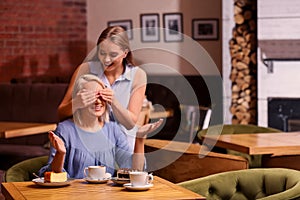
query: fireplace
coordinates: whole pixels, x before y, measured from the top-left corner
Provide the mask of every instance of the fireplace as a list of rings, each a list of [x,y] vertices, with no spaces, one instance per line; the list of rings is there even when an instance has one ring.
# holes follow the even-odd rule
[[[300,98],[273,98],[269,97],[268,100],[268,126],[271,127],[279,129],[286,132],[296,131],[300,131]]]

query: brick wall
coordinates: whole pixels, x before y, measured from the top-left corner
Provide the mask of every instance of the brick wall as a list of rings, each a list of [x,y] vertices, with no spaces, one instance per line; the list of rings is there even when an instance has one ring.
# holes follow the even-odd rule
[[[69,77],[77,66],[82,62],[86,55],[87,48],[86,41],[86,0],[26,0],[22,1],[18,0],[5,0],[0,2],[0,82],[8,82],[12,79],[18,78],[42,76]]]

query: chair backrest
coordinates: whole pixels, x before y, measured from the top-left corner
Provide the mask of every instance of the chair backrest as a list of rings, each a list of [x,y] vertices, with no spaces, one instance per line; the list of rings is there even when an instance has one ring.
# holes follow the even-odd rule
[[[179,183],[179,185],[195,192],[206,197],[207,200],[218,199],[234,199],[245,200],[249,199],[270,200],[277,200],[296,199],[300,197],[300,171],[288,169],[279,168],[267,169],[260,169],[250,169],[220,173],[201,178]]]
[[[9,182],[18,182],[29,181],[33,179],[34,178],[33,173],[37,173],[41,167],[46,165],[48,160],[48,156],[40,156],[42,157],[37,157],[25,160],[21,162],[14,165],[6,171],[4,179],[4,181]]]

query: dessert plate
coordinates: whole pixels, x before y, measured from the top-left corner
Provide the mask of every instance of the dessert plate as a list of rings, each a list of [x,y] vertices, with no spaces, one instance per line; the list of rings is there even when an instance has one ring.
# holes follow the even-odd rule
[[[83,179],[89,183],[104,183],[108,182],[111,178],[111,174],[110,173],[106,173],[105,176],[105,178],[99,179],[92,179],[88,177],[86,177]]]
[[[130,179],[120,178],[116,177],[112,177],[111,179],[114,183],[119,185],[123,185],[127,183],[130,183]]]
[[[132,186],[132,185],[131,183],[127,183],[123,185],[126,189],[136,191],[142,191],[150,189],[152,186],[153,188],[153,184],[149,184],[142,186]]]
[[[74,182],[76,180],[74,179],[68,178],[67,181],[63,182],[45,182],[43,177],[39,178],[36,178],[32,180],[34,183],[40,186],[49,187],[60,187],[67,186]]]
[[[109,181],[110,179],[110,178],[96,179],[92,179],[88,177],[86,177],[83,179],[89,183],[99,184],[100,183],[105,183]]]

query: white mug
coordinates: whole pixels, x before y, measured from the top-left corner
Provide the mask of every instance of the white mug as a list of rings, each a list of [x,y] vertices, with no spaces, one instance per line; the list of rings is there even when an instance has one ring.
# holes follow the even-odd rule
[[[153,175],[146,172],[136,171],[132,171],[134,172],[129,172],[130,180],[132,186],[144,186],[148,184],[151,184],[153,180]]]
[[[87,166],[89,167],[85,167],[84,172],[85,177],[87,177],[91,179],[102,179],[106,178],[106,167],[104,166]]]

